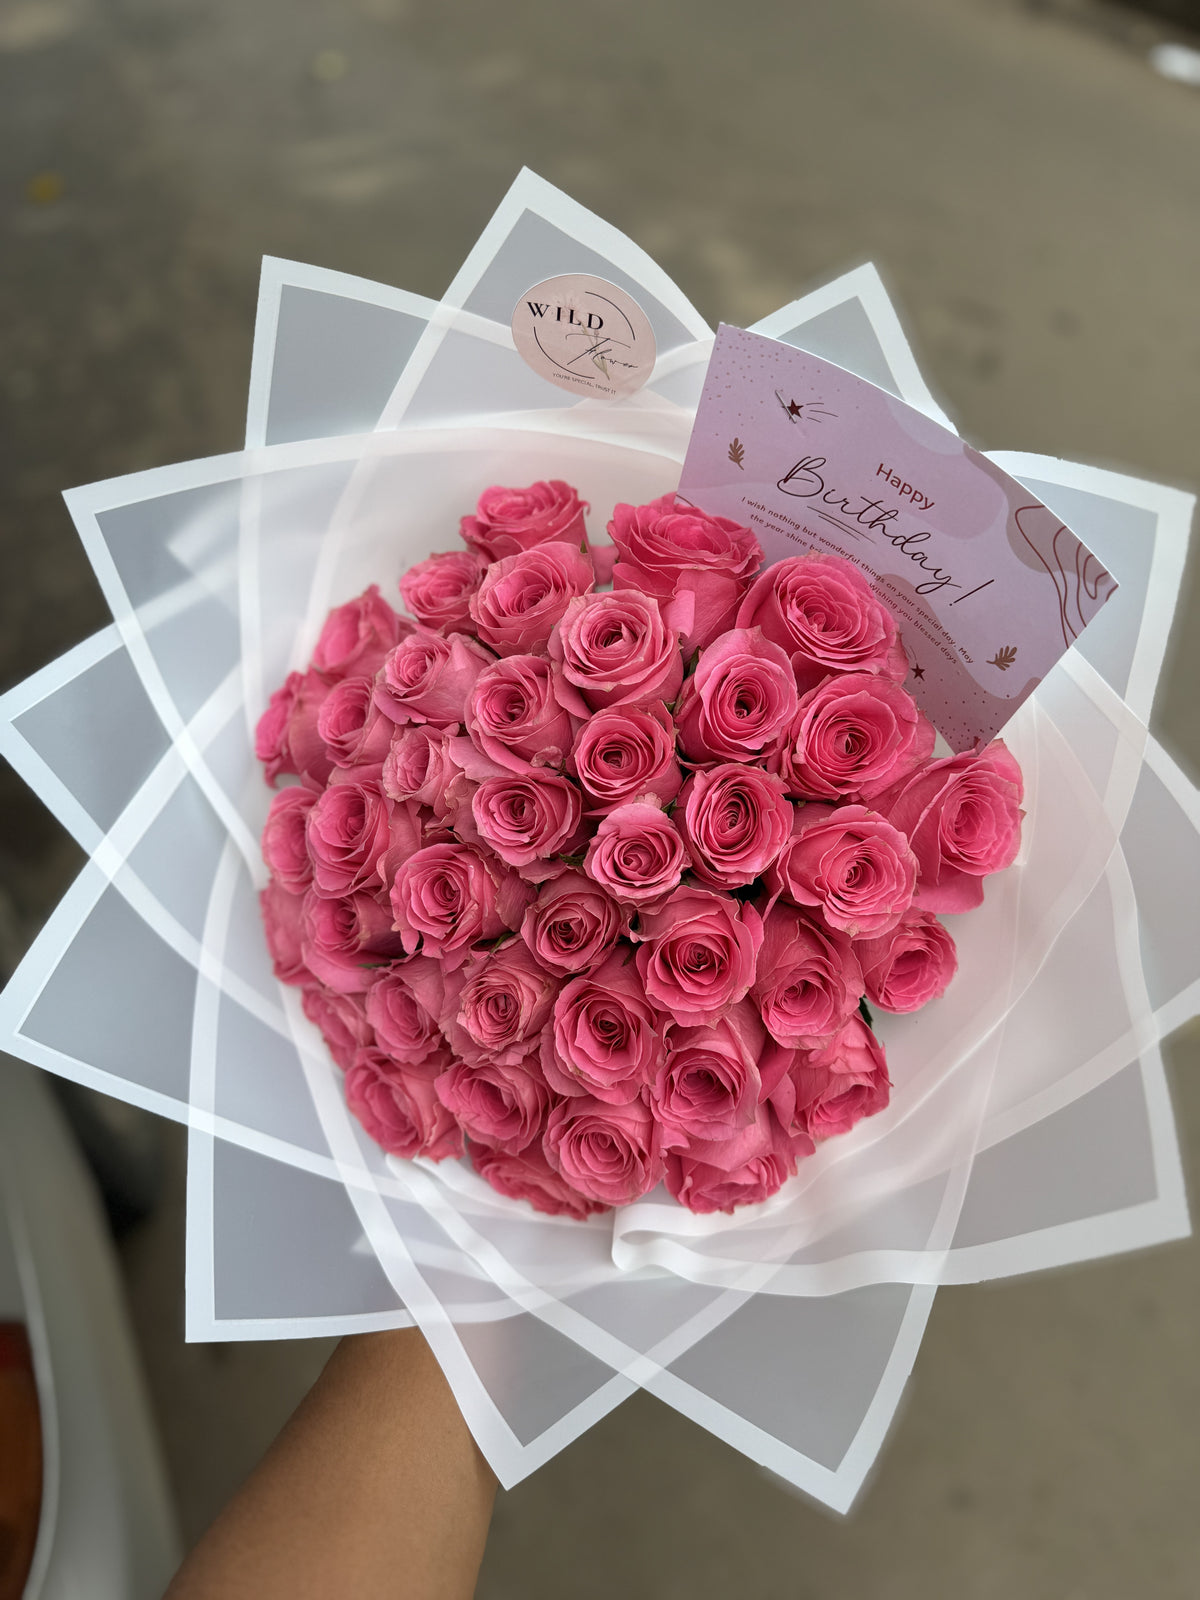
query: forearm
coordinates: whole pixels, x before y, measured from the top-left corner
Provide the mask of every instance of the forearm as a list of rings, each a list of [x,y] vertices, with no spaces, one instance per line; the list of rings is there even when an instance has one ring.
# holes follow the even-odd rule
[[[346,1338],[264,1460],[193,1551],[169,1589],[166,1600],[394,1600],[465,1600],[473,1594],[497,1483],[465,1426],[450,1390],[422,1336],[415,1329]]]

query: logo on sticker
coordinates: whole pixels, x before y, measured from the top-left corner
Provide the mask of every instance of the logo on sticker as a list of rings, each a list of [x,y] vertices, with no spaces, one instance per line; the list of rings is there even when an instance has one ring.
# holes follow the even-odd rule
[[[511,327],[516,348],[531,369],[566,391],[584,396],[617,398],[631,395],[643,386],[653,371],[656,355],[654,334],[645,312],[623,289],[600,278],[573,273],[545,280],[526,291],[514,308]]]

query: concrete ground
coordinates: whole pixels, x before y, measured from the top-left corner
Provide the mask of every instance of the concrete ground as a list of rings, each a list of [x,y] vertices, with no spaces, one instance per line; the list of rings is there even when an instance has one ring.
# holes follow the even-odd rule
[[[558,0],[4,0],[0,15],[0,301],[3,307],[0,682],[14,681],[103,623],[106,612],[57,494],[63,486],[239,446],[259,256],[287,255],[438,295],[523,162],[625,230],[659,259],[709,319],[744,322],[868,258],[891,285],[929,380],[974,443],[1083,458],[1186,487],[1200,483],[1200,91],[1162,80],[1146,62],[1165,25],[1083,0],[746,0]],[[1200,1249],[1190,1243],[1081,1270],[942,1294],[879,1471],[846,1521],[822,1513],[659,1403],[631,1401],[499,1504],[479,1591],[485,1599],[629,1595],[991,1600],[1180,1600],[1200,1594]],[[172,1134],[173,1185],[157,1217],[125,1242],[130,1293],[187,1533],[196,1535],[271,1437],[325,1356],[314,1344],[184,1347],[181,1336],[182,1179]],[[0,954],[11,963],[78,868],[74,849],[12,774],[0,774]],[[1157,732],[1200,771],[1200,563],[1194,563],[1157,713]],[[1196,1032],[1172,1044],[1175,1102],[1193,1173],[1200,1170],[1200,1078]]]

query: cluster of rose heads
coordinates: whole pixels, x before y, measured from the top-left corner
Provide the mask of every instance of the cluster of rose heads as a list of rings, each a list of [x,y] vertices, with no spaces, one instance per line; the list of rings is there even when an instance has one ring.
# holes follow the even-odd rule
[[[1011,863],[1020,841],[1021,770],[1001,742],[975,753],[933,759],[934,730],[902,686],[908,668],[893,619],[851,562],[810,553],[758,571],[763,554],[750,530],[665,497],[647,505],[615,507],[610,548],[590,549],[579,495],[559,481],[487,490],[461,526],[464,548],[423,560],[399,582],[408,621],[372,589],[330,613],[307,672],[291,674],[259,722],[257,748],[270,780],[293,777],[273,798],[262,844],[271,875],[262,910],[278,977],[303,989],[303,1005],[344,1072],[347,1102],[374,1140],[400,1157],[467,1156],[501,1194],[575,1217],[634,1201],[660,1183],[693,1212],[730,1211],[774,1194],[816,1144],[886,1106],[890,1079],[864,1003],[908,1013],[942,993],[956,969],[954,944],[935,914],[977,906],[984,876]]]

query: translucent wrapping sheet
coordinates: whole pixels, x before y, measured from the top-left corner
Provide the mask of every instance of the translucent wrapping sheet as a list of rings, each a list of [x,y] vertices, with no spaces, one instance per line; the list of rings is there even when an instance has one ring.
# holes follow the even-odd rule
[[[1186,1207],[1158,1040],[1199,1009],[1200,810],[1195,792],[1146,730],[1186,548],[1190,497],[1113,474],[1035,457],[995,457],[1077,530],[1121,582],[1120,592],[1004,732],[1026,771],[1028,815],[1019,865],[988,882],[983,908],[953,922],[961,969],[945,998],[912,1017],[878,1018],[895,1087],[890,1108],[808,1158],[779,1196],[731,1216],[694,1217],[661,1192],[587,1223],[541,1216],[498,1195],[461,1163],[402,1162],[383,1156],[346,1112],[338,1072],[291,991],[275,982],[259,925],[259,832],[270,797],[253,756],[252,729],[271,689],[306,658],[328,607],[454,543],[458,518],[488,483],[566,477],[591,503],[594,535],[616,500],[645,501],[675,487],[712,338],[692,308],[640,250],[527,173],[522,175],[441,304],[290,262],[264,263],[245,452],[76,490],[67,499],[116,621],[4,698],[1,748],[92,857],[0,999],[0,1045],[46,1067],[189,1124],[187,1312],[191,1338],[282,1337],[420,1324],[502,1482],[513,1483],[642,1386],[832,1506],[846,1509],[877,1451],[916,1353],[935,1287],[1109,1254],[1186,1232]],[[649,386],[631,401],[578,403],[533,376],[513,350],[507,315],[524,287],[559,272],[583,270],[622,284],[650,314],[660,357]],[[876,274],[866,267],[768,318],[758,329],[837,361],[945,421],[921,379]]]

